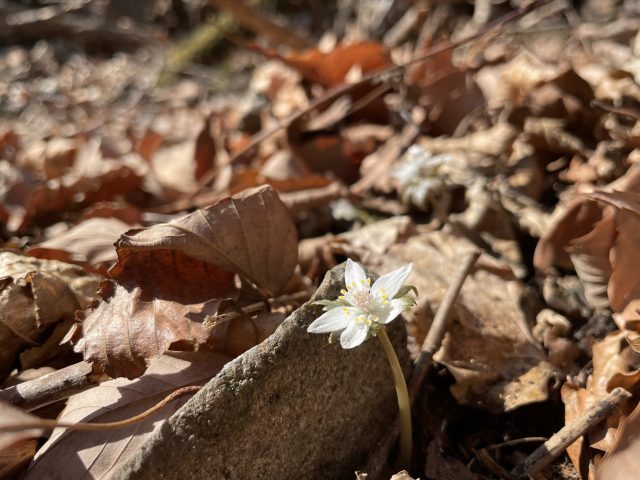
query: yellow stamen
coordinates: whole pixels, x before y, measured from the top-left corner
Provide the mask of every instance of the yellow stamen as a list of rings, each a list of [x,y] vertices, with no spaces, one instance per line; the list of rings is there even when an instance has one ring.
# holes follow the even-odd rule
[[[350,311],[349,313],[347,310],[346,315],[350,315]]]
[[[365,282],[365,280],[360,280],[362,281],[360,282],[364,284]]]
[[[381,297],[384,299],[386,299],[388,295],[387,296],[386,294]]]
[[[385,291],[385,289],[381,289],[381,292],[384,293]]]
[[[342,294],[346,294],[347,293],[343,288],[341,291]]]
[[[383,303],[384,304],[388,304],[388,301],[385,300]]]
[[[368,324],[366,325],[371,325],[371,321],[369,320],[368,319],[366,323]]]
[[[344,309],[343,307],[343,311],[347,311],[347,310],[346,306]]]
[[[370,284],[370,279],[367,278],[366,282],[369,284]]]
[[[354,282],[356,281],[352,282],[352,285],[355,287],[356,286],[356,282]]]
[[[378,319],[377,315],[376,317],[375,315],[374,320],[377,321]]]
[[[339,299],[344,300],[344,296],[339,296]]]

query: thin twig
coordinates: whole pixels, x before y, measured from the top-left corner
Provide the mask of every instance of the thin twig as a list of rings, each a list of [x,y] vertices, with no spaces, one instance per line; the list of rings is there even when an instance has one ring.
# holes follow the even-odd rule
[[[110,376],[106,375],[99,365],[86,362],[80,362],[44,376],[4,389],[0,393],[0,399],[19,407],[26,411],[31,411],[95,387],[104,381],[111,380]]]
[[[465,280],[482,251],[473,250],[464,257],[440,306],[427,336],[423,344],[420,356],[416,362],[408,387],[410,400],[410,404],[413,405],[430,366],[433,355],[439,347],[445,334],[446,320]],[[383,468],[400,432],[400,425],[399,420],[396,416],[387,433],[371,454],[364,469],[369,475],[372,480],[376,480],[380,475]]]
[[[506,470],[497,463],[491,456],[486,449],[481,449],[474,452],[475,454],[475,458],[488,470],[492,473],[497,476],[502,480],[521,480],[513,474]]]
[[[40,419],[29,422],[23,422],[19,424],[9,425],[0,427],[0,433],[20,431],[38,428],[67,428],[72,430],[91,431],[100,431],[120,429],[140,422],[153,415],[175,400],[185,395],[196,393],[203,387],[199,386],[189,386],[178,389],[169,395],[159,403],[146,411],[136,416],[129,419],[116,422],[106,423],[77,423],[59,422],[55,420],[44,419]]]
[[[440,347],[446,331],[446,321],[462,287],[463,284],[482,252],[479,250],[472,250],[466,254],[459,266],[446,294],[441,303],[421,349],[421,353],[416,362],[410,383],[410,395],[412,403],[415,401],[431,364],[433,356]]]
[[[538,473],[566,450],[566,448],[587,432],[591,427],[602,420],[624,401],[631,397],[630,393],[619,386],[610,393],[596,402],[593,406],[586,410],[558,432],[513,469],[511,473],[519,477],[526,474],[532,476]]]
[[[526,443],[539,442],[545,442],[549,439],[546,437],[527,437],[521,438],[511,440],[496,444],[486,447],[488,449],[496,450],[501,448],[514,446]]]

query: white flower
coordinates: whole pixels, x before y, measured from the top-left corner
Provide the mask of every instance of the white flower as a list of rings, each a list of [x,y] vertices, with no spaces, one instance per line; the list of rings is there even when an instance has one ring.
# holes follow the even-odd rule
[[[364,342],[370,332],[374,332],[396,318],[405,308],[405,302],[401,299],[394,299],[412,269],[412,264],[408,264],[397,270],[382,276],[372,285],[361,267],[356,263],[348,259],[345,271],[345,279],[347,290],[342,290],[342,294],[339,298],[344,305],[333,308],[319,317],[306,330],[311,333],[326,333],[341,332],[340,339],[341,346],[346,349],[355,347]]]
[[[330,206],[333,218],[337,220],[341,220],[352,221],[358,218],[358,211],[352,204],[349,200],[343,198],[336,201],[330,203],[329,206]]]
[[[439,166],[450,161],[452,156],[446,154],[440,155],[433,155],[418,144],[413,144],[407,151],[405,156],[406,160],[401,164],[391,171],[391,176],[399,180],[403,187],[418,181],[422,177],[435,175]]]

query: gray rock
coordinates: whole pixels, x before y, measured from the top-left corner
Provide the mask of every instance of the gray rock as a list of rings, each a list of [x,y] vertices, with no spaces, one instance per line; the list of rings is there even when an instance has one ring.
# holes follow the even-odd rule
[[[231,362],[178,412],[112,475],[111,480],[204,479],[260,479],[281,480],[354,478],[354,471],[365,462],[370,447],[384,432],[397,411],[397,400],[391,371],[379,341],[374,337],[353,350],[343,350],[339,344],[328,344],[328,335],[308,334],[306,327],[321,314],[321,307],[307,303],[286,319],[271,337]],[[344,263],[329,272],[311,301],[327,298],[336,299],[344,285]],[[403,321],[398,319],[388,326],[387,331],[407,375],[410,367]]]

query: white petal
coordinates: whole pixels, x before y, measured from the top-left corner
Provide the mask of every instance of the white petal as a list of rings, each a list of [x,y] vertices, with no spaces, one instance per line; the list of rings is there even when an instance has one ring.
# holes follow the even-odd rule
[[[374,284],[371,289],[371,292],[374,297],[382,296],[382,291],[384,288],[384,294],[388,295],[388,299],[392,299],[404,283],[410,273],[412,268],[412,264],[408,264],[394,271],[380,277]]]
[[[345,270],[345,281],[347,286],[353,287],[354,282],[357,289],[362,289],[363,285],[368,286],[366,282],[367,278],[365,273],[361,266],[357,263],[352,261],[351,259],[347,259],[347,264]]]
[[[313,333],[328,333],[346,328],[349,324],[356,317],[355,310],[347,307],[347,311],[344,311],[342,307],[338,307],[330,310],[319,317],[315,321],[311,323],[307,329],[308,332]],[[351,315],[345,315],[348,311]]]
[[[377,322],[381,324],[385,324],[390,322],[396,318],[404,309],[404,302],[400,299],[394,299],[389,302],[389,304],[385,305],[386,308],[377,310],[373,313],[379,317]]]
[[[369,327],[365,322],[360,322],[358,323],[352,322],[342,334],[340,338],[340,341],[342,348],[347,349],[353,348],[363,343],[368,333]]]

